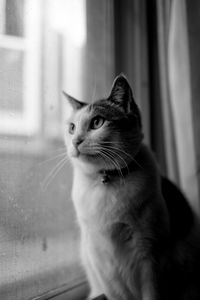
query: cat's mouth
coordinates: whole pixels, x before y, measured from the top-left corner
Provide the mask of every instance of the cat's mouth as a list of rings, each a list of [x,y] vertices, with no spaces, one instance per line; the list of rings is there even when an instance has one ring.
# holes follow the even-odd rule
[[[94,152],[83,149],[79,149],[79,147],[73,147],[75,148],[71,149],[70,153],[71,157],[85,160],[91,160],[97,158],[97,153],[94,153]]]
[[[71,149],[70,152],[70,156],[74,158],[78,158],[80,154],[80,151],[76,148],[75,147]]]
[[[81,159],[88,160],[95,159],[99,156],[95,153],[89,152],[83,152],[79,151],[79,158]]]

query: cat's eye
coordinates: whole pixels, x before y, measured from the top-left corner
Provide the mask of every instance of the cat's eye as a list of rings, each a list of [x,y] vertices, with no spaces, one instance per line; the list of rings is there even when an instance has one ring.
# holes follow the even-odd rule
[[[99,128],[104,124],[105,120],[105,119],[99,116],[98,116],[94,118],[93,118],[90,124],[90,128],[93,129],[97,129]]]
[[[70,134],[73,134],[75,130],[75,124],[74,123],[70,123],[69,126],[68,130]]]

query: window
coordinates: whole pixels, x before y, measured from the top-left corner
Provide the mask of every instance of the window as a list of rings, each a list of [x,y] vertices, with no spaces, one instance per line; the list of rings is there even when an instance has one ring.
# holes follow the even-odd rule
[[[0,87],[1,91],[0,100],[0,211],[0,232],[1,242],[0,265],[1,270],[0,279],[0,299],[46,299],[75,286],[78,293],[86,294],[85,276],[79,260],[79,235],[74,211],[70,196],[72,177],[72,172],[69,165],[64,164],[64,147],[62,139],[62,122],[63,102],[62,93],[63,89],[74,96],[85,101],[103,94],[106,81],[108,87],[112,79],[112,68],[106,69],[106,57],[110,55],[111,51],[106,42],[107,32],[111,30],[106,13],[107,7],[106,1],[97,1],[89,3],[83,0],[74,1],[36,0],[0,0]],[[95,58],[94,28],[102,35],[101,47],[98,51],[98,59]],[[95,9],[96,17],[100,9],[101,17],[95,20],[91,9]],[[93,28],[87,27],[88,22],[95,22]],[[74,294],[71,298],[76,299]],[[73,35],[71,30],[73,26]]]
[[[23,135],[33,134],[40,129],[40,114],[41,110],[39,105],[40,89],[40,73],[39,64],[40,38],[40,1],[20,0],[15,1],[11,0],[0,0],[1,17],[0,22],[0,63],[1,67],[0,78],[0,87],[1,91],[0,102],[0,133]]]
[[[74,286],[83,293],[81,284],[85,279],[79,260],[78,235],[74,212],[70,198],[71,182],[71,168],[62,168],[56,178],[59,164],[59,158],[63,158],[64,146],[62,142],[61,122],[62,118],[61,82],[62,72],[62,38],[60,32],[50,24],[48,5],[48,0],[43,1],[37,0],[0,0],[0,87],[1,91],[0,100],[0,196],[1,200],[0,209],[0,230],[1,242],[0,265],[1,270],[0,279],[0,299],[33,299],[42,296],[49,297]]]

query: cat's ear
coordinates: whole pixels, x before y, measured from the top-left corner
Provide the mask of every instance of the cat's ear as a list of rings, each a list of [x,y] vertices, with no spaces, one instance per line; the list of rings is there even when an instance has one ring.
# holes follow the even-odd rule
[[[108,99],[114,103],[116,105],[122,109],[127,113],[132,112],[136,104],[135,104],[131,88],[126,77],[122,74],[118,75],[114,80],[110,95]]]
[[[68,102],[74,110],[78,110],[82,108],[87,105],[87,103],[81,102],[78,100],[69,95],[63,91],[63,93]]]

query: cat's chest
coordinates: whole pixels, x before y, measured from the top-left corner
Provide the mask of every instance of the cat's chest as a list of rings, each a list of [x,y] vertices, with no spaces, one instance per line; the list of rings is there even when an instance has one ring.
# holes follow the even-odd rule
[[[79,221],[83,221],[87,222],[92,221],[94,218],[96,222],[103,221],[106,213],[114,208],[120,196],[119,193],[119,188],[111,184],[102,184],[101,180],[91,181],[86,178],[77,176],[74,179],[72,194],[72,197]]]

